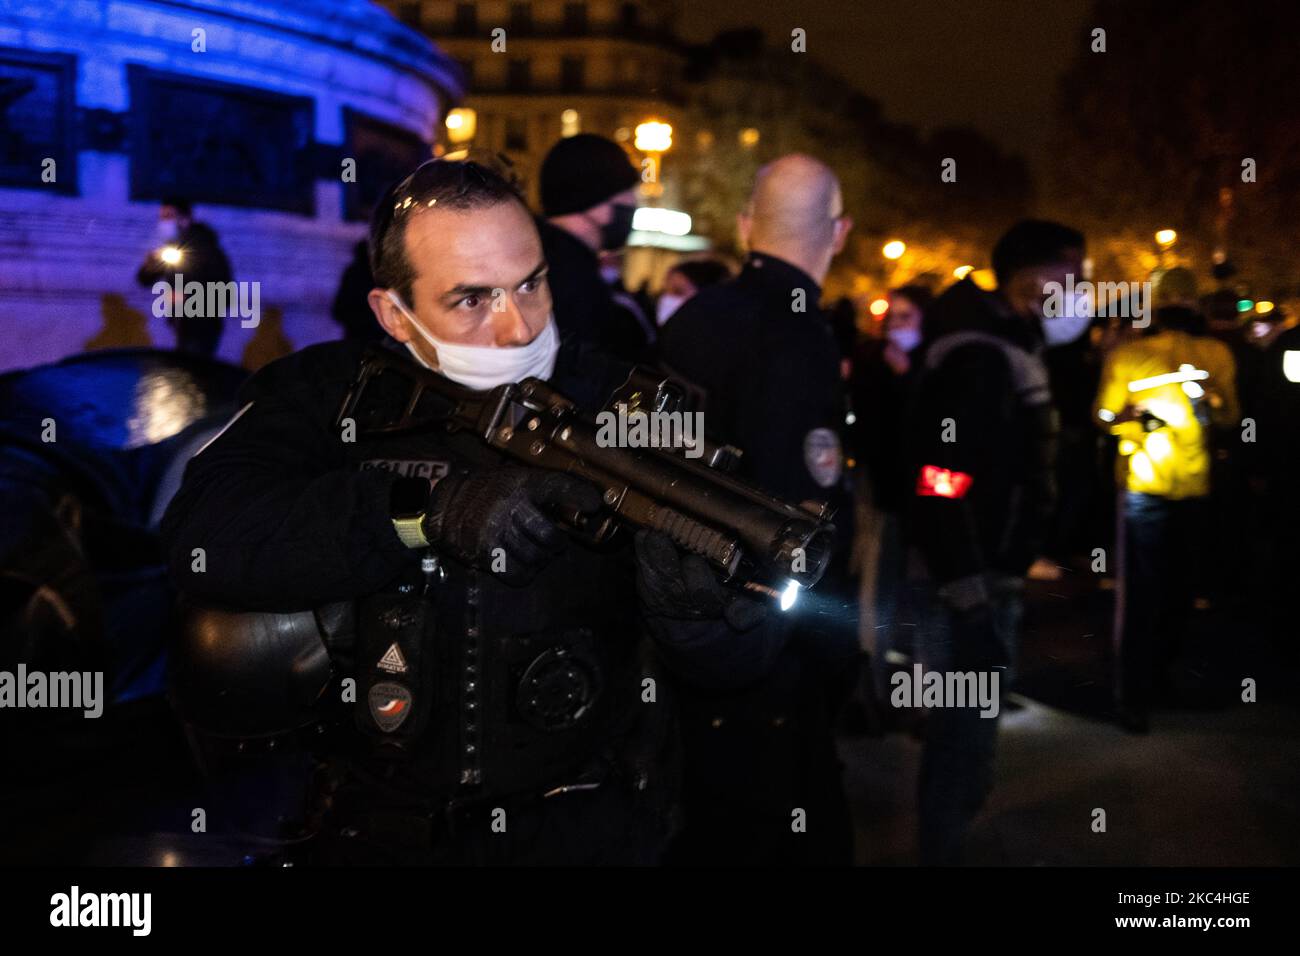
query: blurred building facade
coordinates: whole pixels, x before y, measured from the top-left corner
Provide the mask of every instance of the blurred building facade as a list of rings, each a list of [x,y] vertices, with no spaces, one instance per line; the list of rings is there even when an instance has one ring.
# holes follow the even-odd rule
[[[450,56],[367,0],[249,0],[219,6],[197,0],[48,0],[42,3],[0,5],[0,321],[0,369],[54,360],[104,338],[104,325],[119,325],[167,347],[174,341],[163,319],[152,316],[152,294],[134,284],[135,271],[153,244],[159,198],[176,193],[194,202],[196,218],[216,228],[239,281],[259,281],[262,310],[280,309],[285,333],[297,347],[338,334],[328,318],[331,297],[380,189],[430,152],[448,104],[461,98],[460,74]],[[237,362],[256,330],[229,319],[220,356]]]
[[[683,55],[672,34],[676,4],[662,0],[585,0],[578,2],[547,0],[461,2],[457,0],[383,0],[384,4],[407,24],[425,32],[460,65],[467,90],[458,128],[445,131],[449,150],[465,147],[503,154],[512,162],[531,203],[537,204],[537,175],[546,152],[561,137],[587,131],[623,142],[638,161],[642,158],[634,146],[635,126],[647,121],[678,122],[683,98]],[[670,160],[664,182],[671,182]]]

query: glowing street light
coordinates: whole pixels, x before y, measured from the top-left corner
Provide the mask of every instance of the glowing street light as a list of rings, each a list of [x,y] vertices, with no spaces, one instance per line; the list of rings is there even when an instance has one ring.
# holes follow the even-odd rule
[[[971,265],[962,265],[953,270],[953,275],[958,281],[967,277],[975,268]]]
[[[656,153],[665,152],[671,148],[673,128],[670,124],[653,120],[639,124],[635,129],[635,137],[634,142],[635,148],[643,152]]]
[[[1160,230],[1155,233],[1155,241],[1163,248],[1167,248],[1172,246],[1177,240],[1177,233],[1174,229],[1166,228]]]
[[[891,240],[882,247],[882,253],[886,259],[892,260],[896,260],[902,257],[906,250],[906,244],[900,240]]]
[[[475,137],[477,116],[475,110],[468,108],[457,108],[449,111],[445,121],[449,139],[457,144],[469,142]]]
[[[1255,303],[1255,312],[1259,315],[1266,315],[1272,312],[1276,304],[1268,300],[1260,300]]]
[[[882,317],[889,310],[889,303],[887,299],[883,298],[877,298],[870,303],[869,308],[870,313],[878,318]]]

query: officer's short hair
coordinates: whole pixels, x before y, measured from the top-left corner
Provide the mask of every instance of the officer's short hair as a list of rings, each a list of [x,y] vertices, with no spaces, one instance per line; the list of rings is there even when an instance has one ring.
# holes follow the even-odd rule
[[[527,207],[514,179],[487,164],[472,160],[433,159],[424,163],[408,176],[388,189],[376,206],[371,219],[369,238],[369,252],[372,274],[377,287],[394,289],[410,307],[415,271],[407,255],[404,238],[407,224],[416,211],[434,206],[464,210],[492,207],[502,202],[515,201]]]
[[[1083,234],[1077,230],[1053,221],[1027,219],[1014,224],[996,243],[992,255],[992,265],[999,285],[1007,283],[1014,274],[1024,269],[1060,262],[1070,250],[1086,248]]]

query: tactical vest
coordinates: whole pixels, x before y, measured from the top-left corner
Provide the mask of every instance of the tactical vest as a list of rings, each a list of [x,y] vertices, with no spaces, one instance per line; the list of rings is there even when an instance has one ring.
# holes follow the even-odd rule
[[[351,647],[334,649],[356,680],[355,725],[362,741],[357,758],[367,767],[406,779],[422,794],[465,803],[513,795],[526,796],[621,784],[644,791],[666,740],[669,709],[654,659],[640,633],[631,542],[615,540],[601,551],[573,541],[526,586],[510,587],[489,571],[476,569],[431,551],[413,553],[412,569],[382,591],[358,601],[356,634]],[[506,459],[471,435],[452,432],[445,423],[437,422],[406,434],[358,435],[345,452],[351,469],[380,469],[436,481],[451,472],[498,468]],[[655,679],[656,702],[642,701],[646,678]]]

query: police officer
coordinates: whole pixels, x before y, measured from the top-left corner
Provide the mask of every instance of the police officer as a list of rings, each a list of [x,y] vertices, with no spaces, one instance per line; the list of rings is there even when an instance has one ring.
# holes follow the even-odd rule
[[[139,268],[136,278],[140,285],[149,288],[161,281],[172,287],[178,273],[185,283],[198,282],[206,287],[211,283],[226,283],[232,281],[232,269],[215,231],[204,223],[195,221],[190,201],[177,197],[163,199],[160,208],[154,247]],[[181,314],[181,303],[172,303],[173,310],[168,321],[177,332],[177,350],[210,357],[217,353],[224,326],[224,316],[201,314]]]
[[[705,430],[743,450],[738,473],[776,495],[794,501],[836,499],[837,541],[846,543],[850,510],[841,492],[842,458],[838,427],[843,417],[839,351],[820,302],[821,285],[852,224],[843,214],[839,183],[830,169],[811,157],[790,154],[759,170],[750,204],[737,220],[742,241],[752,250],[736,279],[699,291],[665,324],[659,345],[665,366],[703,390]],[[833,744],[830,686],[853,680],[848,668],[858,644],[851,587],[834,588],[835,565],[831,565],[829,594],[812,595],[797,635],[766,682],[739,696],[697,691],[688,700],[686,824],[681,855],[691,861],[850,863],[851,835]],[[791,808],[803,808],[809,816],[806,834],[791,833]]]
[[[609,139],[593,134],[580,134],[557,141],[542,162],[539,185],[543,216],[538,224],[549,273],[556,317],[564,347],[594,346],[610,355],[636,364],[649,358],[649,341],[646,331],[631,312],[616,301],[614,290],[602,274],[598,254],[622,250],[631,232],[640,175],[622,148]]]
[[[175,581],[190,601],[286,612],[342,601],[356,602],[356,634],[334,645],[337,672],[355,680],[355,702],[339,702],[352,725],[330,749],[316,799],[320,821],[315,857],[329,862],[652,862],[658,859],[672,821],[670,681],[679,675],[706,686],[739,686],[762,675],[784,640],[781,617],[723,591],[707,568],[660,536],[638,535],[634,546],[592,548],[562,533],[557,516],[591,514],[602,506],[597,489],[567,475],[519,468],[471,435],[432,422],[413,432],[378,432],[359,425],[353,442],[336,417],[365,360],[360,344],[337,341],[312,347],[269,365],[246,384],[240,414],[192,462],[163,522]],[[433,160],[398,185],[378,208],[370,233],[375,287],[369,299],[393,353],[471,389],[487,389],[530,376],[546,378],[583,405],[602,401],[626,367],[561,364],[541,243],[521,198],[499,174],[475,163]],[[361,392],[355,423],[397,421],[407,409],[408,391]]]
[[[914,492],[908,508],[908,537],[920,560],[917,589],[927,593],[931,614],[920,630],[921,656],[926,670],[999,673],[999,690],[1009,683],[1016,654],[1025,575],[1042,548],[1054,504],[1053,470],[1056,427],[1043,360],[1045,324],[1075,311],[1075,304],[1057,310],[1062,295],[1051,285],[1081,274],[1084,239],[1077,231],[1056,223],[1026,219],[1010,228],[996,243],[992,257],[998,290],[986,293],[968,278],[953,285],[934,303],[929,316],[934,338],[927,347],[911,428],[910,463]],[[974,706],[936,708],[929,716],[920,780],[920,857],[925,864],[959,863],[965,832],[991,785],[997,718]]]

